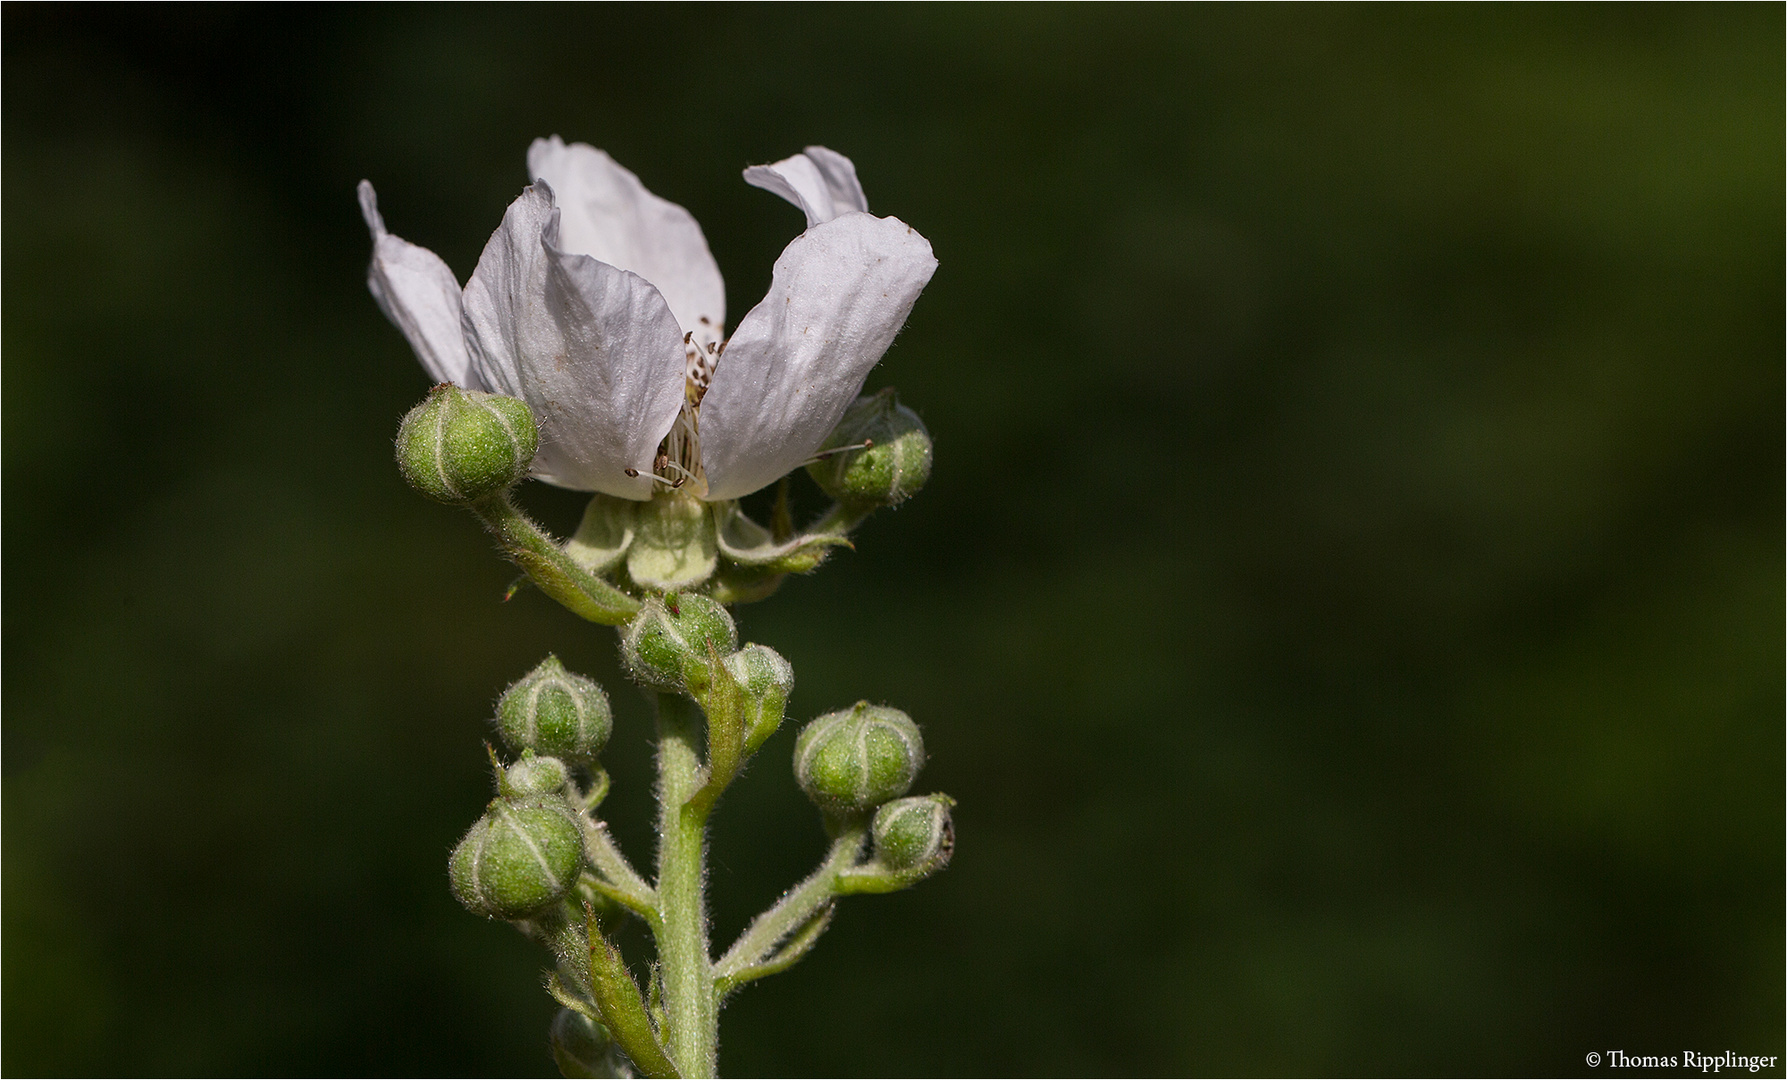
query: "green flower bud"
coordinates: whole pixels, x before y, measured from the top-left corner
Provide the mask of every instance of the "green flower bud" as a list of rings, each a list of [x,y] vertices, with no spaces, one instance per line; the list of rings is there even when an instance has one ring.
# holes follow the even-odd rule
[[[521,399],[463,389],[443,382],[403,419],[396,440],[396,458],[405,478],[414,487],[434,500],[452,504],[467,504],[505,490],[524,479],[538,447],[538,431],[528,406]]]
[[[746,704],[745,730],[746,734],[745,753],[753,752],[776,731],[784,717],[786,704],[794,679],[792,667],[786,659],[769,647],[758,644],[749,644],[724,659],[725,665],[744,693]]]
[[[532,751],[541,755],[561,758],[573,764],[586,765],[594,761],[612,732],[612,716],[608,698],[599,683],[569,671],[551,654],[530,673],[505,691],[498,703],[498,724],[504,742],[514,752]]]
[[[550,1042],[555,1060],[563,1076],[575,1078],[611,1077],[618,1075],[609,1056],[611,1039],[604,1026],[575,1010],[563,1007],[554,1018],[550,1028]]]
[[[805,726],[797,742],[794,759],[796,779],[812,801],[827,813],[861,813],[902,795],[909,789],[925,759],[919,727],[902,711],[860,702],[850,709],[821,716]]]
[[[583,836],[571,810],[562,798],[496,799],[453,851],[449,864],[450,880],[456,898],[472,913],[486,917],[513,920],[526,918],[561,900],[575,883],[584,861]]]
[[[622,647],[624,662],[634,678],[648,687],[675,692],[705,686],[711,650],[723,658],[737,649],[737,631],[731,616],[721,604],[701,594],[673,593],[649,601],[624,633]]]
[[[946,865],[953,851],[954,838],[950,810],[955,801],[946,795],[933,795],[898,799],[881,806],[872,823],[872,834],[876,859],[890,869],[906,869],[930,862],[936,870]]]
[[[881,506],[896,505],[918,492],[928,479],[932,464],[932,440],[917,414],[900,404],[892,388],[856,399],[821,449],[822,457],[807,466],[809,474],[823,491],[840,502]],[[825,453],[828,449],[857,446],[867,443],[865,448]]]
[[[569,773],[564,763],[556,757],[532,755],[531,751],[514,764],[503,770],[499,782],[499,792],[502,797],[513,801],[561,793],[569,778]]]

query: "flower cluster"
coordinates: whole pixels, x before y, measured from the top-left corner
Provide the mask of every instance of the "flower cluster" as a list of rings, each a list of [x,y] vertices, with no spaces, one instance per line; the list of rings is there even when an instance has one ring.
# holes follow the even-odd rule
[[[442,258],[387,231],[369,182],[358,188],[362,210],[375,242],[368,287],[436,381],[520,398],[531,408],[540,436],[531,474],[555,485],[639,501],[671,488],[711,501],[737,500],[814,458],[856,397],[937,266],[927,240],[897,218],[872,216],[850,159],[820,146],[744,173],[747,182],[780,195],[804,211],[808,226],[777,258],[769,291],[726,338],[724,284],[700,228],[688,211],[657,196],[599,149],[554,138],[534,141],[527,156],[533,183],[510,205],[463,290]]]

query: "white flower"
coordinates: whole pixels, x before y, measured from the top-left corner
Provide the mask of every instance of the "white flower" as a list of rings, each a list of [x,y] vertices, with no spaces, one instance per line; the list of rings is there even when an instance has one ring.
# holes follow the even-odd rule
[[[648,192],[635,175],[595,148],[555,138],[534,141],[527,156],[533,183],[511,204],[464,290],[438,255],[387,233],[369,182],[358,187],[362,210],[375,242],[368,287],[435,380],[522,397],[533,410],[542,437],[533,475],[559,486],[642,500],[667,485],[683,486],[709,501],[736,499],[775,481],[814,456],[889,345],[936,266],[928,241],[901,221],[871,215],[850,159],[821,147],[743,173],[747,182],[780,195],[806,212],[808,227],[776,260],[769,292],[723,343],[724,285],[700,228],[687,211]]]

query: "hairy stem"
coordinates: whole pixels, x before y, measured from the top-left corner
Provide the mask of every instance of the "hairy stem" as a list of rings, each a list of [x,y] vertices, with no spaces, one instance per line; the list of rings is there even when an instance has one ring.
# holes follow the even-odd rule
[[[658,694],[659,841],[657,894],[661,922],[656,931],[665,1017],[664,1045],[684,1077],[715,1076],[717,1040],[717,1000],[714,992],[704,897],[704,856],[706,805],[690,805],[705,779],[698,752],[699,714],[693,703],[675,694]]]
[[[841,825],[824,862],[806,879],[792,889],[774,906],[758,916],[716,965],[716,972],[726,988],[747,980],[739,976],[763,963],[777,945],[809,924],[822,908],[835,898],[840,877],[854,865],[859,857],[867,830],[866,820],[851,820]],[[771,973],[764,971],[749,977]]]
[[[638,613],[638,602],[582,568],[555,542],[514,505],[506,491],[472,504],[471,508],[511,560],[526,573],[538,588],[579,616],[604,625],[622,625]]]

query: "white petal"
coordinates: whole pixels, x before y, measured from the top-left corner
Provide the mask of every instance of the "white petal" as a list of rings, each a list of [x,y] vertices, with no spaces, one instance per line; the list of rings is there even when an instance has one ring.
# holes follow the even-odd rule
[[[712,325],[711,339],[717,340],[725,320],[725,293],[721,275],[698,224],[688,211],[651,193],[632,172],[618,165],[606,153],[582,143],[567,145],[557,136],[535,140],[527,153],[531,178],[549,183],[561,212],[561,237],[564,249],[640,275],[657,288],[684,331],[701,331],[703,319]]]
[[[681,406],[684,362],[682,332],[660,294],[640,276],[558,249],[558,217],[548,185],[535,183],[513,203],[483,253],[465,293],[466,340],[493,389],[526,399],[541,430],[541,447],[534,464],[534,475],[560,486],[635,499],[651,497],[650,465],[659,443]]]
[[[461,290],[450,268],[435,253],[389,234],[378,210],[376,194],[370,182],[362,180],[357,189],[363,216],[375,242],[368,272],[368,286],[383,313],[402,332],[427,372],[437,383],[452,382],[466,389],[481,390],[485,388],[470,360],[461,326]]]
[[[749,167],[744,172],[745,182],[779,195],[804,211],[810,228],[851,212],[868,212],[867,201],[850,159],[825,147],[809,145],[804,152],[770,165]]]
[[[928,242],[899,219],[850,213],[805,232],[788,246],[776,263],[769,293],[741,322],[720,360],[700,413],[702,452],[711,500],[738,498],[774,481],[811,458],[858,393],[867,374],[887,349],[937,265]]]

